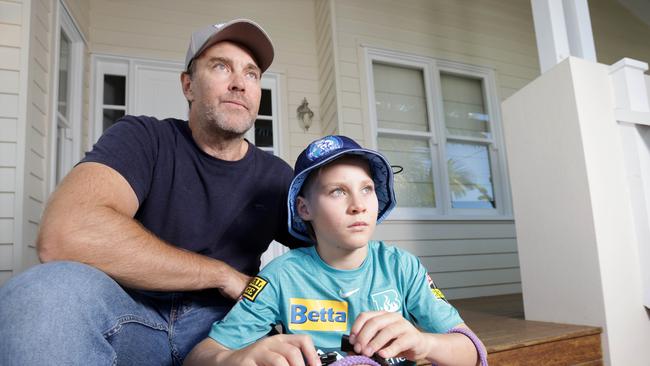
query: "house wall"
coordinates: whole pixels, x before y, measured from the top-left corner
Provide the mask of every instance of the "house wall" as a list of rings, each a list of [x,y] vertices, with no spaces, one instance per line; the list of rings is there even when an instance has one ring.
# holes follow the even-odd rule
[[[334,34],[336,30],[333,14],[335,10],[333,9],[334,3],[330,1],[316,1],[315,7],[316,13],[316,39],[317,55],[319,70],[321,113],[322,129],[323,134],[338,134],[338,107],[339,103],[338,96],[338,89],[335,55],[337,48],[335,42],[336,38]]]
[[[24,116],[21,112],[25,109],[26,85],[26,76],[27,72],[24,66],[24,61],[27,51],[25,47],[27,31],[29,24],[28,16],[30,7],[28,2],[2,0],[0,4],[0,285],[12,276],[16,267],[15,253],[20,253],[15,244],[19,242],[21,218],[16,214],[19,208],[22,180],[17,179],[22,175],[21,163],[24,159],[20,153],[24,145],[24,131],[20,131],[20,127],[24,122]]]
[[[50,156],[50,143],[52,116],[52,74],[53,63],[54,11],[55,2],[51,0],[32,0],[31,23],[29,39],[28,76],[28,88],[25,130],[26,136],[24,174],[24,192],[21,199],[24,205],[22,221],[23,240],[19,244],[22,249],[22,259],[21,270],[38,263],[35,243],[42,214],[46,200],[46,187],[49,182]]]
[[[646,62],[650,61],[650,26],[634,15],[616,0],[588,0],[589,7],[597,58],[598,62],[611,65],[625,57],[636,59]]]
[[[367,78],[363,47],[377,48],[486,67],[495,70],[498,99],[503,100],[539,75],[530,2],[492,0],[470,1],[401,1],[398,6],[391,0],[334,0],[336,10],[335,33],[337,49],[336,60],[339,71],[336,81],[341,87],[339,110],[342,117],[339,123],[341,132],[371,146],[374,142],[369,129]],[[389,220],[378,227],[375,237],[397,244],[419,256],[437,283],[449,298],[482,296],[521,292],[521,287],[514,224],[513,220],[394,221]]]

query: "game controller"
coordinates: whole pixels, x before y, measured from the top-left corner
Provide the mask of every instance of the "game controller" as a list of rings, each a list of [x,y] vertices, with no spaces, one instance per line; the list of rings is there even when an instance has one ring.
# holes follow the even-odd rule
[[[320,359],[322,365],[332,365],[336,363],[338,365],[377,364],[381,366],[389,366],[389,363],[383,358],[377,355],[374,355],[370,357],[360,356],[348,356],[337,362],[337,352],[327,352],[319,355]],[[342,335],[340,351],[350,354],[350,353],[354,354],[354,348],[349,340],[349,335]]]

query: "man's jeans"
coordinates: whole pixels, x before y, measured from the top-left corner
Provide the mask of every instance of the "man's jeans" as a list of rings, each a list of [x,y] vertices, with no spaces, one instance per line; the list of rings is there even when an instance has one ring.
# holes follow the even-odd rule
[[[89,266],[73,262],[55,262],[36,266],[8,281],[0,290],[0,365],[180,365],[193,346],[207,336],[213,322],[222,318],[228,310],[228,306],[210,305],[206,300],[199,300],[186,294],[175,293],[152,297],[133,291],[126,291],[103,272]]]

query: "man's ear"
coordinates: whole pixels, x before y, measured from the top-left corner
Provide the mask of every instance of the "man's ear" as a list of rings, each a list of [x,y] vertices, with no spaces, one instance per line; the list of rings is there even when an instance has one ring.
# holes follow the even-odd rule
[[[310,221],[312,218],[311,212],[310,210],[308,201],[303,197],[299,195],[296,199],[296,204],[298,215],[305,221]]]
[[[192,79],[190,75],[186,72],[182,72],[180,75],[180,79],[182,87],[183,95],[184,93],[185,97],[188,102],[192,102],[194,98],[191,86],[192,86]]]

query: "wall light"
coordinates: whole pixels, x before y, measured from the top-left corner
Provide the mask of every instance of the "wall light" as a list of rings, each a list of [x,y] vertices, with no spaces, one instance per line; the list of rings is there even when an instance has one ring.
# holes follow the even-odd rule
[[[307,99],[305,97],[302,102],[298,107],[296,111],[298,120],[304,130],[308,131],[311,125],[313,120],[314,112],[309,108]]]

